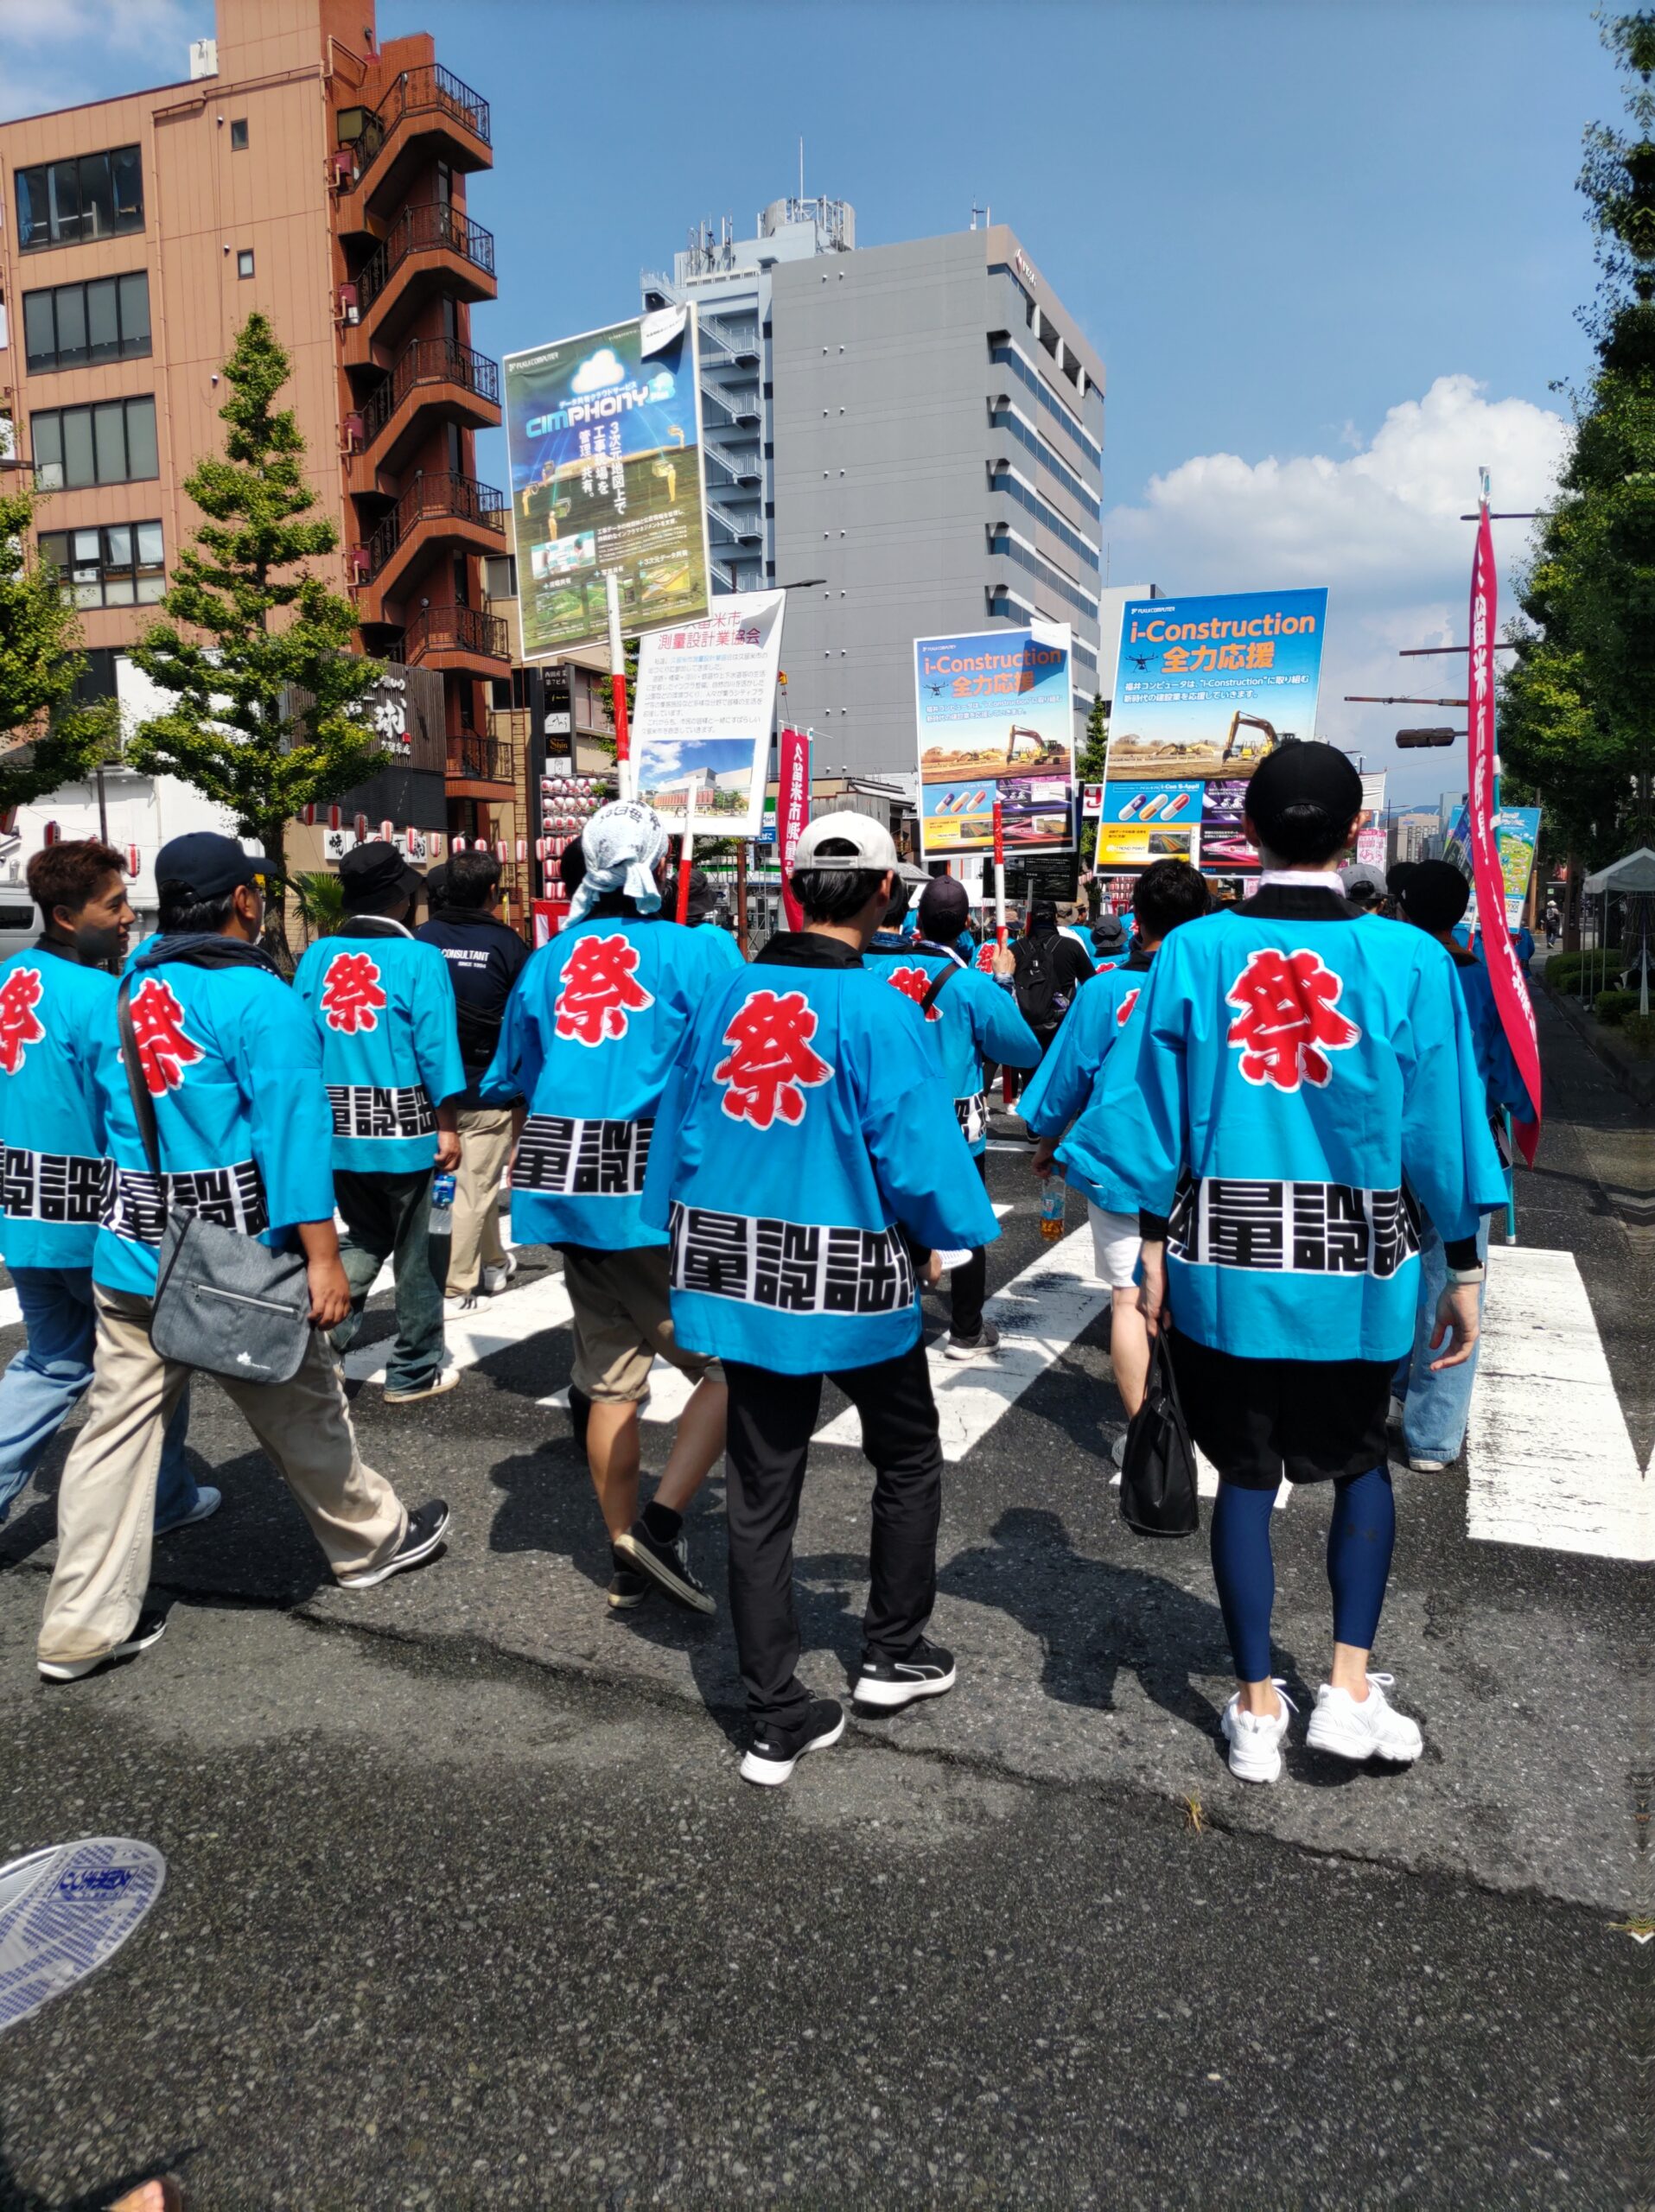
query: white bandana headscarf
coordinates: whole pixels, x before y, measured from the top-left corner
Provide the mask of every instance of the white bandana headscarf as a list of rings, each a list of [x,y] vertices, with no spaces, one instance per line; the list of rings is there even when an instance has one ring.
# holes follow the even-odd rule
[[[581,921],[603,895],[619,891],[633,899],[640,913],[656,913],[662,901],[652,874],[668,847],[668,830],[653,810],[635,801],[617,801],[598,809],[586,823],[581,838],[587,871],[571,904],[570,923]]]

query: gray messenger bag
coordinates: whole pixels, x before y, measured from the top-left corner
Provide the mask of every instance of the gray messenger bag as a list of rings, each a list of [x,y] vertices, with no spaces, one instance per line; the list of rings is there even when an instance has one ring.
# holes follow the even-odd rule
[[[281,1383],[292,1380],[305,1357],[311,1330],[306,1262],[302,1252],[275,1252],[251,1236],[205,1219],[173,1202],[161,1161],[156,1121],[131,1020],[130,977],[122,982],[118,1002],[123,1059],[139,1129],[165,1215],[149,1337],[156,1352],[165,1359],[240,1382]]]

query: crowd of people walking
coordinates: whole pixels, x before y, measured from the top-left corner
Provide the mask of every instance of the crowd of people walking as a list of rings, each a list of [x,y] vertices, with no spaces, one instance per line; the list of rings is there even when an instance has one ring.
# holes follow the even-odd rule
[[[58,1490],[58,1550],[37,1645],[41,1676],[69,1682],[150,1648],[166,1624],[148,1601],[154,1541],[217,1506],[183,1458],[193,1368],[215,1374],[290,1488],[340,1587],[362,1591],[439,1557],[449,1522],[441,1499],[410,1507],[359,1452],[340,1360],[387,1264],[395,1287],[385,1402],[410,1406],[455,1388],[444,1323],[505,1288],[517,1262],[499,1234],[499,1190],[509,1166],[512,1243],[556,1248],[574,1317],[570,1402],[612,1557],[607,1605],[624,1615],[657,1592],[703,1615],[716,1611],[688,1519],[710,1471],[726,1462],[729,1613],[753,1728],[741,1772],[772,1786],[843,1732],[843,1707],[800,1679],[792,1543],[824,1382],[854,1405],[874,1483],[857,1705],[888,1713],[955,1687],[956,1657],[931,1639],[943,1465],[920,1299],[948,1273],[947,1360],[994,1360],[985,1252],[1001,1231],[986,1190],[990,1070],[1018,1071],[1035,1176],[1061,1178],[1086,1200],[1096,1274],[1110,1291],[1111,1361],[1127,1416],[1143,1403],[1154,1339],[1165,1331],[1195,1440],[1219,1471],[1211,1560],[1237,1679],[1220,1725],[1238,1777],[1276,1780],[1292,1711],[1272,1669],[1270,1512],[1280,1483],[1330,1483],[1331,1653],[1308,1740],[1337,1758],[1415,1760],[1423,1738],[1372,1667],[1396,1528],[1387,1428],[1399,1419],[1414,1466],[1444,1466],[1461,1446],[1479,1331],[1488,1217],[1506,1198],[1490,1115],[1520,1097],[1480,960],[1455,941],[1465,887],[1446,865],[1414,869],[1397,905],[1339,875],[1361,807],[1360,778],[1332,747],[1295,744],[1266,757],[1249,783],[1246,827],[1262,861],[1257,895],[1216,909],[1193,868],[1162,860],[1138,879],[1130,931],[1088,939],[1036,900],[1014,948],[976,946],[964,884],[936,876],[911,901],[888,831],[857,812],[818,817],[798,843],[791,886],[804,916],[746,962],[726,931],[663,917],[664,823],[633,801],[602,807],[565,857],[569,925],[532,955],[498,916],[499,867],[486,852],[457,854],[433,888],[387,843],[360,843],[341,862],[346,920],[307,950],[290,984],[264,949],[264,865],[225,836],[181,837],[158,855],[160,931],[130,954],[121,857],[96,842],[49,847],[29,867],[44,932],[0,969],[0,1238],[29,1337],[0,1383],[0,1519],[81,1395],[88,1402]],[[644,1497],[638,1420],[659,1357],[691,1385],[663,1472]],[[301,1332],[285,1363],[270,1348],[289,1324]]]

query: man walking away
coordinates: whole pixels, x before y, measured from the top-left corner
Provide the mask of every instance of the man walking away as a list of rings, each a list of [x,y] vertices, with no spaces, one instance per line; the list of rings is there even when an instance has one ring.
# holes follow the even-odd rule
[[[986,1184],[988,1106],[983,1072],[986,1059],[1026,1071],[1040,1064],[1040,1047],[1007,986],[1014,964],[1010,952],[995,947],[992,975],[975,971],[955,949],[970,916],[969,896],[962,881],[946,874],[929,880],[918,900],[918,935],[909,939],[891,935],[891,913],[869,948],[869,965],[922,1007],[926,1033],[980,1179]],[[996,1348],[998,1331],[983,1315],[987,1253],[979,1246],[950,1272],[951,1325],[945,1357],[960,1363]]]
[[[478,1087],[497,1050],[506,1000],[531,953],[523,938],[499,918],[500,862],[490,851],[468,849],[456,854],[443,872],[440,901],[435,893],[430,918],[414,931],[417,940],[436,947],[446,961],[457,1007],[459,1042],[467,1084],[456,1112],[461,1153],[453,1209],[446,1288],[455,1311],[475,1307],[479,1288],[491,1297],[504,1288],[518,1266],[500,1237],[500,1182],[512,1149],[519,1108],[481,1103]]]
[[[653,873],[666,847],[666,829],[651,808],[624,801],[599,809],[584,827],[580,848],[584,858],[566,928],[532,956],[507,1005],[500,1045],[480,1090],[485,1103],[525,1098],[529,1107],[512,1170],[512,1217],[514,1239],[560,1249],[576,1331],[571,1402],[584,1404],[586,1454],[612,1549],[611,1609],[635,1608],[655,1584],[692,1610],[710,1613],[716,1603],[691,1567],[683,1516],[724,1446],[726,1393],[716,1363],[677,1342],[668,1300],[666,1236],[643,1219],[640,1205],[660,1096],[695,1010],[742,958],[725,932],[656,919],[661,903]],[[640,1410],[658,1354],[688,1375],[695,1384],[655,1495],[640,1515]]]
[[[1140,1027],[1134,1020],[1155,954],[1170,931],[1207,912],[1210,899],[1204,880],[1185,861],[1169,858],[1153,862],[1138,879],[1133,898],[1137,934],[1130,954],[1121,966],[1104,972],[1078,1004],[1022,1102],[1022,1118],[1039,1140],[1031,1166],[1042,1180],[1056,1169],[1087,1201],[1097,1274],[1111,1290],[1111,1364],[1129,1421],[1143,1402],[1150,1346],[1138,1304],[1139,1200],[1136,1187],[1123,1177],[1136,1151],[1130,1134],[1138,1106],[1135,1072]],[[1124,1431],[1111,1446],[1117,1466],[1123,1453]]]
[[[1249,1782],[1276,1780],[1290,1711],[1270,1673],[1271,1509],[1281,1479],[1334,1483],[1327,1560],[1333,1598],[1333,1664],[1308,1729],[1310,1745],[1340,1759],[1413,1762],[1423,1748],[1417,1723],[1395,1710],[1369,1665],[1388,1577],[1396,1524],[1384,1435],[1391,1373],[1412,1339],[1419,1267],[1415,1198],[1439,1224],[1450,1274],[1437,1314],[1443,1365],[1464,1362],[1478,1336],[1478,1218],[1505,1198],[1464,1006],[1448,954],[1421,933],[1350,907],[1334,870],[1356,836],[1362,779],[1342,753],[1302,742],[1266,755],[1250,779],[1243,829],[1261,853],[1260,892],[1241,907],[1178,929],[1158,954],[1143,1008],[1137,1080],[1144,1109],[1132,1160],[1117,1163],[1141,1193],[1143,1306],[1151,1333],[1169,1325],[1182,1407],[1221,1479],[1211,1522],[1213,1571],[1239,1682],[1221,1720],[1233,1773]]]
[[[1028,927],[1014,946],[1015,974],[1014,988],[1020,1012],[1038,1040],[1042,1056],[1051,1046],[1081,986],[1093,976],[1094,962],[1074,939],[1059,931],[1055,901],[1039,897],[1029,903]]]
[[[93,1071],[111,1180],[93,1256],[98,1341],[86,1415],[64,1470],[59,1497],[59,1548],[38,1643],[38,1671],[50,1681],[73,1681],[149,1648],[163,1633],[165,1615],[143,1610],[162,1434],[185,1389],[189,1370],[156,1354],[148,1333],[166,1214],[178,1208],[306,1256],[313,1326],[301,1367],[289,1383],[223,1382],[295,1496],[342,1588],[364,1590],[430,1559],[442,1541],[449,1514],[440,1500],[408,1515],[389,1483],[360,1459],[337,1365],[321,1333],[349,1311],[349,1287],[340,1263],[328,1158],[331,1118],[315,1027],[258,943],[264,916],[259,867],[230,838],[201,832],[171,841],[156,856],[161,933],[143,945],[132,966],[131,1013],[143,1077],[153,1100],[164,1189],[157,1192],[131,1096],[112,998],[96,1027]]]
[[[342,1352],[355,1338],[372,1285],[387,1258],[393,1265],[397,1332],[390,1351],[385,1388],[386,1404],[411,1403],[442,1394],[458,1383],[460,1370],[444,1365],[442,1293],[430,1262],[431,1168],[452,1173],[461,1163],[456,1117],[466,1080],[458,1040],[455,995],[442,953],[413,939],[410,927],[422,880],[391,843],[375,840],[353,848],[339,863],[347,918],[338,932],[311,945],[299,963],[294,988],[317,1022],[334,1127],[332,1154],[337,1203],[347,1230],[341,1255],[352,1291],[352,1313],[334,1332],[334,1348]]]
[[[45,923],[36,944],[0,965],[0,1141],[7,1166],[0,1190],[0,1248],[17,1294],[29,1341],[0,1377],[0,1525],[40,1463],[54,1435],[92,1382],[95,1326],[92,1262],[107,1176],[92,1068],[96,1035],[114,1006],[114,976],[134,915],[125,898],[122,859],[112,849],[93,840],[48,846],[29,861],[27,885]],[[156,1534],[204,1521],[221,1502],[218,1488],[196,1484],[185,1458],[188,1392],[166,1428],[156,1498]]]
[[[1465,1004],[1493,1139],[1503,1150],[1504,1112],[1531,1121],[1533,1110],[1501,1023],[1486,963],[1458,944],[1452,932],[1469,905],[1469,884],[1458,870],[1444,861],[1417,863],[1402,896],[1403,917],[1442,945],[1452,962]],[[1442,1239],[1428,1213],[1422,1218],[1419,1293],[1413,1349],[1393,1379],[1410,1465],[1415,1471],[1442,1471],[1457,1459],[1463,1446],[1479,1353],[1475,1344],[1465,1363],[1445,1368],[1435,1365],[1436,1311],[1449,1271]],[[1486,1270],[1489,1224],[1485,1217],[1478,1230],[1478,1257]],[[1479,1284],[1480,1313],[1484,1285]]]
[[[954,1660],[924,1637],[934,1601],[941,1465],[937,1416],[922,1338],[916,1273],[938,1249],[975,1249],[999,1231],[917,1009],[862,957],[891,901],[899,861],[888,831],[869,817],[848,812],[818,817],[800,837],[790,887],[804,909],[805,930],[776,934],[751,964],[707,995],[657,1119],[643,1217],[672,1232],[672,1318],[682,1345],[723,1363],[729,1389],[728,1510],[732,1617],[754,1732],[741,1773],[754,1783],[785,1783],[803,1752],[838,1741],[844,1717],[836,1700],[812,1698],[796,1675],[800,1643],[793,1602],[792,1536],[824,1376],[858,1407],[864,1452],[875,1469],[870,1589],[856,1698],[888,1711],[953,1687]]]

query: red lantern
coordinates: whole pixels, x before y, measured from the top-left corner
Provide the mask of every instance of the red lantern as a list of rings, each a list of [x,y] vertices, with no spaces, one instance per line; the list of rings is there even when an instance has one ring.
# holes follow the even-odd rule
[[[302,808],[302,820],[306,826],[314,826],[316,819],[316,808],[314,803],[308,803]]]
[[[379,826],[379,836],[384,842],[393,842],[395,836],[394,824],[389,819],[382,821]]]
[[[341,810],[338,804],[331,804],[328,808],[328,828],[334,831],[338,831],[341,826]]]
[[[133,842],[127,847],[127,863],[129,874],[135,877],[139,874],[141,863],[139,848]]]
[[[467,850],[467,840],[463,836],[456,835],[450,841],[451,851],[455,854]]]
[[[43,832],[43,843],[48,848],[55,845],[60,840],[60,831],[59,823],[54,819],[45,823]]]
[[[353,818],[353,829],[355,836],[359,842],[366,842],[368,834],[368,822],[365,813],[358,812]]]
[[[442,859],[444,840],[441,833],[428,833],[428,849],[433,861]]]
[[[506,840],[497,840],[495,845],[495,856],[503,866],[508,859],[508,849]]]
[[[528,855],[527,841],[519,837],[516,842],[516,858],[519,863],[525,862]]]

